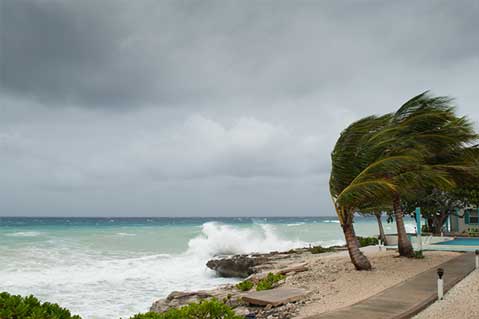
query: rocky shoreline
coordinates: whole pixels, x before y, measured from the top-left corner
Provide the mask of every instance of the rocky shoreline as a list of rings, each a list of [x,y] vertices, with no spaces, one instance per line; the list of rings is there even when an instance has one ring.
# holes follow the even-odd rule
[[[308,270],[308,263],[304,261],[306,255],[312,255],[309,248],[291,250],[286,252],[272,252],[265,254],[247,254],[228,256],[219,256],[206,262],[207,267],[215,271],[219,276],[243,278],[250,281],[255,284],[265,277],[270,273],[284,275],[286,278],[278,282],[274,287],[279,287],[288,281],[296,274]],[[170,309],[184,306],[191,303],[214,298],[223,302],[232,308],[239,315],[245,316],[248,315],[268,319],[275,318],[284,319],[291,318],[295,313],[298,306],[303,301],[291,302],[274,307],[271,305],[266,305],[260,306],[247,302],[242,298],[250,292],[242,291],[232,284],[220,286],[214,289],[189,292],[183,292],[175,291],[169,294],[166,298],[155,301],[151,307],[150,311],[157,312],[164,312]]]
[[[227,256],[219,256],[209,261],[208,266],[220,275],[229,276],[235,275],[256,284],[270,273],[281,274],[279,281],[274,283],[274,289],[267,291],[277,293],[284,290],[298,290],[306,292],[298,298],[279,304],[268,304],[256,305],[250,302],[253,298],[248,298],[257,293],[254,288],[249,291],[241,291],[236,285],[230,284],[220,286],[214,289],[189,292],[173,292],[165,298],[155,301],[151,307],[151,311],[162,312],[172,308],[177,308],[191,303],[214,298],[230,306],[237,314],[248,318],[275,319],[304,318],[353,304],[408,279],[421,272],[436,266],[458,255],[452,252],[425,252],[425,259],[394,258],[397,252],[380,250],[375,246],[369,246],[362,249],[374,265],[374,270],[366,272],[356,271],[351,263],[347,253],[342,247],[335,247],[332,252],[308,248],[293,250],[286,252],[272,252],[268,254],[258,254]]]

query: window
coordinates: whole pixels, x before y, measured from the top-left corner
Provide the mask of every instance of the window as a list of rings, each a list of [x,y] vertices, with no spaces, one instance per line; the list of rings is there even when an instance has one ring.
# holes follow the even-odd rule
[[[479,224],[479,220],[478,211],[476,210],[470,209],[466,211],[469,215],[469,224]]]

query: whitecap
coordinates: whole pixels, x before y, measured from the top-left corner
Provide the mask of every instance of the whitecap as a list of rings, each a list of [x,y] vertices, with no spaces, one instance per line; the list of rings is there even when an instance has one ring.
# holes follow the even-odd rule
[[[21,232],[9,233],[5,234],[5,236],[16,237],[35,237],[43,235],[43,233],[39,232],[31,231],[27,231],[29,232]]]
[[[115,234],[118,236],[129,237],[133,236],[137,236],[137,235],[133,233],[128,233],[120,232]]]
[[[324,220],[325,223],[340,223],[339,220]]]
[[[291,227],[300,226],[305,224],[305,222],[300,222],[296,223],[286,224],[286,226]]]

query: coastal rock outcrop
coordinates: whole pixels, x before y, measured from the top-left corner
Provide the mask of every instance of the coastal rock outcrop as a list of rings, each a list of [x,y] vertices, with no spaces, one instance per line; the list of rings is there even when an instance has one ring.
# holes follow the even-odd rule
[[[239,277],[244,278],[256,284],[262,279],[266,277],[269,272],[286,275],[287,279],[297,274],[309,270],[309,265],[305,260],[305,256],[311,256],[308,249],[298,249],[287,252],[275,252],[263,254],[240,255],[217,257],[207,262],[207,266],[216,271],[218,275],[226,277]],[[252,291],[242,291],[235,286],[237,285],[227,284],[211,290],[204,290],[189,292],[183,292],[175,291],[171,293],[166,298],[155,301],[149,311],[161,313],[167,311],[172,308],[179,308],[188,304],[214,298],[223,302],[229,306],[239,315],[244,316],[248,314],[254,313],[257,319],[263,319],[271,318],[280,319],[285,319],[290,318],[297,312],[297,304],[301,302],[291,302],[273,307],[273,305],[267,305],[264,307],[252,304],[248,302],[248,298],[243,298]],[[282,286],[287,280],[281,280],[275,287]]]
[[[222,258],[209,260],[206,265],[209,269],[215,270],[218,275],[224,277],[234,277],[245,278],[257,272],[256,266],[267,263],[268,262],[268,258],[262,255],[258,256],[252,255],[236,255]]]
[[[208,261],[206,265],[209,268],[215,271],[220,277],[232,277],[245,278],[254,274],[263,272],[269,269],[278,268],[292,263],[299,258],[300,254],[308,250],[306,249],[298,249],[287,252],[273,252],[265,254],[259,254],[224,256],[217,257]]]

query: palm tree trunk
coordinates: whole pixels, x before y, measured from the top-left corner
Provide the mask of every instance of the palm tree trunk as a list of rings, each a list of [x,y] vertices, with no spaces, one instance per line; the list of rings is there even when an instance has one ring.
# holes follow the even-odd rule
[[[381,213],[375,213],[374,215],[376,216],[379,230],[379,237],[380,239],[383,243],[385,245],[387,244],[383,226],[381,218]]]
[[[358,239],[356,237],[352,221],[349,217],[348,220],[341,225],[345,236],[346,243],[351,260],[357,270],[371,270],[372,268],[370,263],[366,256],[360,251],[360,247]]]
[[[398,248],[400,256],[408,257],[412,257],[414,252],[412,245],[410,241],[407,236],[404,223],[402,210],[400,206],[400,198],[399,194],[395,194],[393,201],[393,206],[394,214],[396,221],[397,230],[398,236]]]

